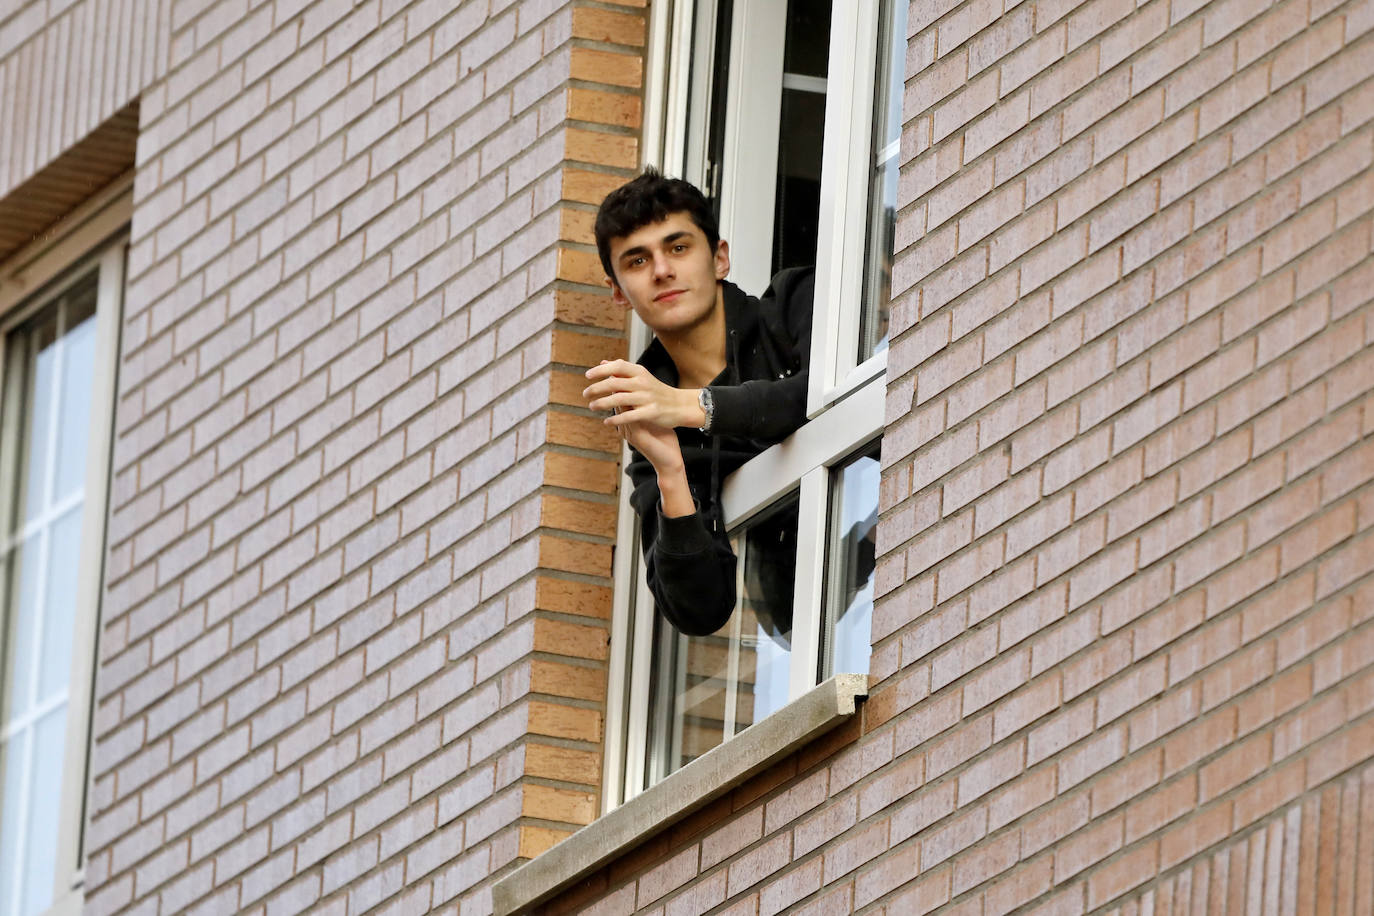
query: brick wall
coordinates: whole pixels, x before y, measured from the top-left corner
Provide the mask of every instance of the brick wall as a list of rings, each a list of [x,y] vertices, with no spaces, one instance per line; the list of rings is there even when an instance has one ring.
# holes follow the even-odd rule
[[[775,913],[1080,911],[1223,899],[1268,907],[1328,898],[1359,912],[1372,907],[1369,857],[1374,709],[1374,486],[1374,259],[1374,5],[1317,1],[971,2],[912,6],[871,698],[856,722],[757,778],[555,902],[550,911]],[[581,367],[623,352],[623,316],[605,297],[589,234],[593,205],[638,164],[645,27],[643,3],[513,0],[123,4],[81,0],[60,10],[30,3],[0,21],[0,98],[7,114],[0,191],[7,194],[137,95],[140,126],[91,765],[86,882],[90,912],[489,912],[489,880],[556,841],[597,811],[618,446],[580,406]],[[55,85],[85,86],[77,108],[33,104]]]
[[[490,878],[592,819],[599,805],[618,444],[580,405],[581,369],[624,352],[623,313],[609,302],[589,244],[591,205],[637,166],[645,20],[642,3],[487,0],[392,2],[184,0],[156,5],[84,0],[50,16],[34,3],[0,23],[0,98],[34,113],[56,85],[89,97],[92,112],[139,96],[139,143],[115,424],[108,557],[93,719],[85,885],[89,913],[490,912]],[[7,190],[79,140],[86,122],[35,117],[0,139]],[[62,69],[72,20],[90,14],[87,84]],[[146,68],[126,48],[130,34],[151,40]]]
[[[1374,820],[1368,761],[1374,754],[1374,259],[1374,3],[1315,0],[957,2],[912,5],[885,434],[872,695],[854,726],[783,764],[550,904],[548,913],[736,914],[1118,912],[1283,912],[1312,901],[1362,913],[1374,909]]]
[[[1191,867],[1176,870],[1147,891],[1110,912],[1126,914],[1152,912],[1166,916],[1185,913],[1262,911],[1267,912],[1368,912],[1374,905],[1374,886],[1368,864],[1374,854],[1374,830],[1370,829],[1374,795],[1374,767],[1365,766],[1292,804],[1241,839],[1223,845],[1210,856],[1198,858]]]

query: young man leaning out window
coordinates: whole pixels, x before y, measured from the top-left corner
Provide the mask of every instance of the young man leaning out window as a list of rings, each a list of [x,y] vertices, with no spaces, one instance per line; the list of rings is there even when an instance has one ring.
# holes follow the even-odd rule
[[[735,605],[736,560],[725,531],[720,503],[721,480],[757,453],[788,436],[805,422],[814,278],[812,267],[780,271],[761,297],[750,296],[725,279],[730,269],[729,253],[707,199],[689,182],[664,177],[651,169],[606,196],[595,221],[595,238],[614,301],[633,309],[655,337],[637,362],[607,361],[585,373],[591,384],[583,391],[592,409],[615,411],[603,422],[616,428],[630,443],[633,458],[626,470],[633,484],[632,504],[639,517],[648,583],[659,610],[674,627],[688,635],[712,634],[727,622]],[[790,575],[766,569],[768,580],[787,583],[788,598],[772,604],[789,619],[772,621],[779,630],[790,630]]]

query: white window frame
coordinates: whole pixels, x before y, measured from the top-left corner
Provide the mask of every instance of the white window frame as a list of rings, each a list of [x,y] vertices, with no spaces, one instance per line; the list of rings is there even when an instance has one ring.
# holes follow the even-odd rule
[[[812,417],[885,374],[888,352],[885,348],[860,363],[857,359],[867,254],[869,215],[869,174],[871,170],[875,83],[859,78],[862,73],[876,78],[881,0],[835,0],[829,60],[851,60],[854,65],[831,70],[828,102],[847,100],[847,104],[827,104],[824,139],[818,250],[831,255],[817,258],[816,307],[813,326],[808,417]]]
[[[0,263],[0,343],[16,328],[94,270],[98,270],[93,384],[70,673],[53,902],[42,916],[76,916],[84,907],[84,827],[89,778],[90,728],[103,573],[118,352],[125,269],[133,196],[131,172],[94,196],[42,238]],[[0,557],[9,555],[9,526],[13,513],[15,466],[0,466]],[[16,386],[0,385],[0,393],[11,402],[5,404],[6,427],[0,431],[3,442],[18,442],[20,415]],[[8,347],[0,346],[0,380],[9,379]],[[0,595],[8,596],[10,585],[4,564],[0,563]],[[8,626],[0,615],[0,627]]]
[[[726,524],[732,531],[794,491],[798,493],[798,555],[787,699],[796,699],[818,683],[826,597],[825,571],[833,470],[874,442],[884,427],[886,350],[860,363],[856,359],[865,268],[874,84],[852,74],[876,74],[879,0],[835,0],[828,59],[855,62],[853,69],[832,65],[828,77],[816,286],[807,426],[749,461],[726,481],[721,495]],[[774,24],[786,14],[787,0],[737,0],[733,7],[728,84],[751,86],[749,93],[732,92],[726,99],[720,230],[731,246],[731,280],[747,291],[761,291],[769,280],[779,126],[784,33]],[[647,755],[652,727],[654,603],[643,577],[636,516],[629,504],[629,486],[621,486],[614,577],[617,584],[612,619],[612,645],[626,649],[611,653],[601,807],[607,812],[647,788]],[[717,0],[676,0],[651,6],[644,140],[645,162],[707,187],[705,160],[706,75],[712,73]],[[632,316],[629,349],[637,354],[650,342],[650,332]],[[748,155],[748,150],[764,148],[770,155]],[[740,142],[747,124],[750,144]],[[844,400],[843,410],[827,409]]]

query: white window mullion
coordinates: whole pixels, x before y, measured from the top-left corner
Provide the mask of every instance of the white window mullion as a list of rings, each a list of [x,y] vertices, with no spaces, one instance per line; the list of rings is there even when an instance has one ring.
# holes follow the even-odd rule
[[[743,649],[742,640],[742,614],[736,613],[731,616],[729,623],[729,642],[727,652],[726,688],[722,725],[723,738],[727,740],[735,734],[735,727],[738,720],[740,658]],[[743,595],[743,563],[737,565],[736,595]]]
[[[653,762],[649,759],[648,752],[653,733],[650,720],[654,713],[652,691],[654,651],[654,624],[655,606],[645,580],[641,564],[635,564],[638,568],[634,576],[634,623],[630,656],[627,725],[625,729],[625,763],[622,801],[636,796],[654,778],[648,769]],[[638,549],[637,541],[625,541],[634,549]],[[629,609],[616,611],[628,618]],[[634,519],[633,510],[628,510],[629,519]],[[607,746],[607,756],[615,749]],[[609,797],[614,800],[614,789]]]
[[[638,781],[627,778],[627,774],[642,773],[645,747],[643,738],[646,718],[631,713],[647,707],[647,679],[638,673],[650,664],[651,648],[643,633],[645,627],[630,619],[635,603],[630,589],[615,588],[610,623],[610,646],[607,705],[603,743],[602,813],[619,805]],[[615,582],[632,582],[638,577],[636,517],[629,504],[630,486],[621,486],[615,545],[613,575]],[[636,696],[636,684],[643,697]]]
[[[797,698],[815,685],[818,671],[824,587],[826,519],[827,515],[828,469],[819,465],[803,476],[800,484],[795,588],[793,610],[792,645],[789,676],[788,700]]]
[[[674,632],[666,638],[676,646],[675,656],[673,696],[683,696],[687,694],[688,658],[687,637]],[[684,743],[684,716],[674,715],[670,724],[671,736],[668,745],[668,760],[675,762],[682,758]],[[664,765],[666,761],[658,760],[656,764],[655,778],[660,778],[670,771]],[[647,606],[655,608],[651,597]],[[658,707],[664,709],[669,708],[669,704],[663,704]]]

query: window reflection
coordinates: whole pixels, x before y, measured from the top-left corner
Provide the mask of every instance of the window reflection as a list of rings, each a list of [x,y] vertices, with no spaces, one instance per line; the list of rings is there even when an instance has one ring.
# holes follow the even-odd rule
[[[858,360],[862,361],[887,347],[890,282],[893,258],[896,197],[902,120],[901,113],[905,66],[907,3],[888,0],[884,5],[880,32],[875,101],[866,267]]]
[[[721,630],[707,636],[691,637],[677,633],[657,615],[654,689],[657,726],[655,738],[657,779],[665,776],[780,708],[787,700],[792,633],[792,612],[796,564],[797,502],[793,498],[763,518],[753,521],[731,540],[738,559],[738,600],[735,613]]]
[[[871,628],[879,474],[878,450],[874,448],[836,470],[829,550],[830,597],[828,602],[826,643],[828,660],[823,674],[868,672],[871,649]]]

